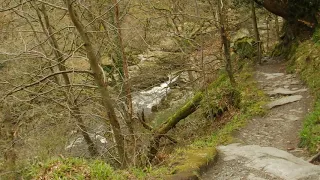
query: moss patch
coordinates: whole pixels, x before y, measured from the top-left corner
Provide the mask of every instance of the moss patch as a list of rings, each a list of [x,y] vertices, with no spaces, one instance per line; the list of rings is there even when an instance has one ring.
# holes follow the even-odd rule
[[[95,179],[99,180],[108,179],[122,180],[127,179],[127,175],[122,172],[115,171],[111,166],[107,164],[102,161],[97,160],[93,161],[89,161],[79,158],[59,158],[50,160],[44,164],[39,163],[32,166],[24,173],[24,179],[53,179],[76,180]]]
[[[22,177],[27,180],[30,179],[55,180],[92,180],[104,180],[108,179],[113,180],[136,180],[141,179],[145,180],[156,179],[163,179],[164,174],[169,174],[168,168],[159,168],[147,167],[143,169],[139,168],[129,168],[125,170],[116,170],[108,164],[100,160],[87,160],[80,158],[57,158],[55,159],[49,160],[44,164],[38,163],[31,165],[23,172]]]
[[[320,147],[320,102],[317,102],[315,106],[314,111],[307,116],[304,122],[304,126],[300,134],[301,135],[301,139],[300,146],[303,147],[308,147],[309,151],[313,153],[319,151]]]
[[[177,176],[181,176],[181,174],[186,174],[198,176],[199,171],[211,162],[213,161],[216,156],[216,149],[213,147],[205,147],[203,148],[191,146],[189,148],[181,149],[176,150],[176,151],[172,156],[172,157],[176,156],[175,161],[171,161],[171,166],[174,166],[172,173],[175,174],[180,174]],[[179,165],[175,166],[176,164],[178,160],[179,161]]]

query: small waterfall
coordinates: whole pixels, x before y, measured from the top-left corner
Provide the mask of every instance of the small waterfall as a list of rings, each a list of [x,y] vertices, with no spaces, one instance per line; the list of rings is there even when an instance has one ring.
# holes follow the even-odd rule
[[[133,100],[133,106],[135,111],[139,111],[144,110],[146,114],[147,113],[151,113],[151,111],[152,107],[159,104],[163,98],[165,98],[167,95],[171,90],[172,89],[168,86],[172,83],[175,82],[178,78],[178,76],[174,77],[169,76],[169,80],[163,83],[162,83],[158,86],[156,86],[149,90],[144,91],[140,91],[134,94],[133,97],[132,102]]]

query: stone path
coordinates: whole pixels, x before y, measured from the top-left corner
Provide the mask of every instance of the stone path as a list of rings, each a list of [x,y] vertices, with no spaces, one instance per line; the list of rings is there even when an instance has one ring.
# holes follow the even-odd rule
[[[306,161],[307,158],[304,150],[298,148],[299,138],[299,132],[302,126],[303,119],[310,110],[312,103],[312,98],[307,90],[295,75],[289,74],[285,74],[283,64],[272,62],[268,62],[262,66],[257,67],[256,79],[259,83],[261,88],[270,96],[270,102],[265,107],[269,109],[268,114],[263,117],[258,117],[251,120],[246,127],[238,131],[235,135],[239,143],[218,147],[218,159],[214,166],[204,173],[201,179],[208,180],[289,180],[320,180],[320,166],[316,166]]]

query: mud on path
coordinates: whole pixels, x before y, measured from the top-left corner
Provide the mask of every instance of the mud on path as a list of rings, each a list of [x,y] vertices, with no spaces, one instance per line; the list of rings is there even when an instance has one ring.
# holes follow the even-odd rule
[[[266,106],[268,113],[263,117],[257,117],[249,121],[248,125],[235,133],[235,139],[241,144],[235,144],[218,147],[218,159],[214,166],[204,173],[201,179],[214,180],[231,180],[242,179],[246,180],[283,179],[301,179],[320,180],[320,167],[310,164],[302,159],[307,159],[305,150],[298,148],[299,140],[299,133],[302,127],[303,120],[310,110],[313,103],[313,99],[308,90],[298,78],[293,74],[285,74],[285,64],[274,60],[269,60],[261,66],[257,66],[255,76],[260,86],[270,97],[270,103]]]

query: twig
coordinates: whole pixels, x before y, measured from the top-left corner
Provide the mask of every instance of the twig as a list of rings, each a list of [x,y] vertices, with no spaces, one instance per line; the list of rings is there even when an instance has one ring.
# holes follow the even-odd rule
[[[7,93],[3,99],[8,96],[12,94],[25,89],[29,87],[31,87],[40,83],[53,76],[66,73],[72,73],[76,72],[81,73],[87,73],[92,75],[92,72],[91,71],[81,70],[70,70],[66,71],[62,71],[56,72],[46,76],[39,80],[30,84],[27,84],[27,85],[14,88],[11,92]]]

